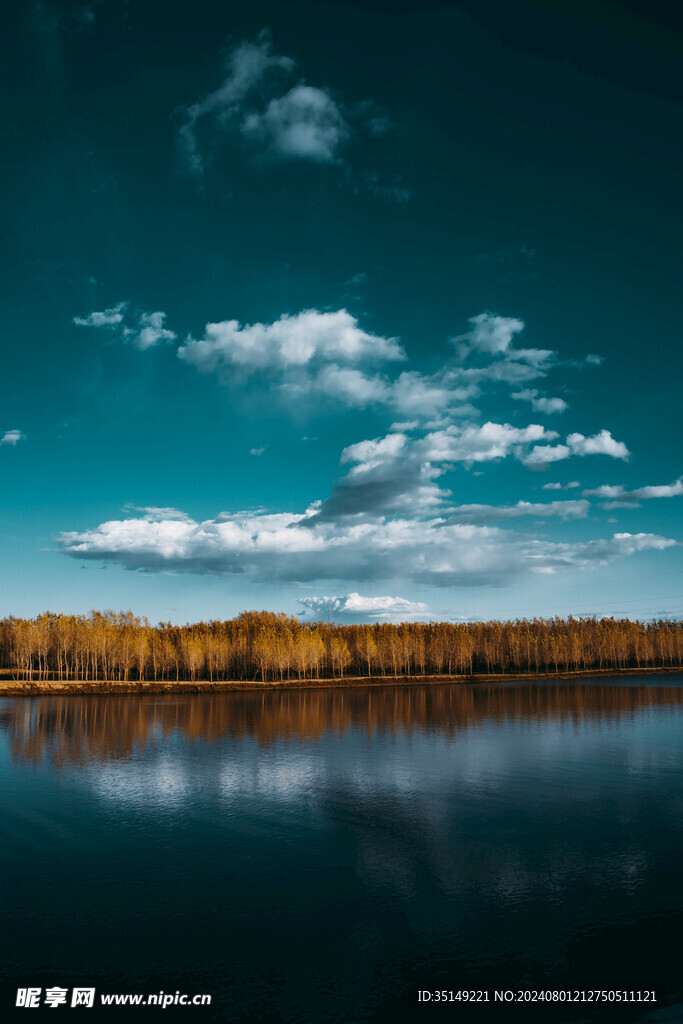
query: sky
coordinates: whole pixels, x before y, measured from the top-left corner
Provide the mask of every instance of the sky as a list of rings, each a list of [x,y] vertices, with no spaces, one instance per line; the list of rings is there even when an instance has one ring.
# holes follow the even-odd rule
[[[683,616],[680,279],[681,34],[664,5],[629,2],[352,2],[152,3],[145,0],[43,1],[3,5],[2,310],[2,402],[0,406],[0,616],[126,608],[155,622],[227,618],[254,608],[343,622],[604,615],[646,619]]]

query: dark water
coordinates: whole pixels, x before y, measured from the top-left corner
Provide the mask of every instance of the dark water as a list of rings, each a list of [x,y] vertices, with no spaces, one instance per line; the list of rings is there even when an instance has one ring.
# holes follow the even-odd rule
[[[209,696],[0,699],[1,1019],[26,1016],[14,1006],[17,986],[96,986],[98,993],[211,993],[212,1008],[165,1010],[163,1014],[201,1020],[309,1022],[432,1020],[568,1022],[683,1020],[683,690],[671,677],[548,685],[428,686]],[[657,1006],[417,1004],[417,989],[494,990],[597,989],[657,990]],[[61,1015],[115,1020],[127,1015],[155,1019],[154,1010],[59,1008]]]

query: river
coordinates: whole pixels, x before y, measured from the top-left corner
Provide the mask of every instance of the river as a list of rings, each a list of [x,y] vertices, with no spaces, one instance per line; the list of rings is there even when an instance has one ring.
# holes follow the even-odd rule
[[[212,994],[212,1005],[182,1011],[183,1019],[329,1023],[416,1020],[579,1022],[683,1021],[680,943],[683,925],[683,690],[671,676],[560,683],[398,686],[169,696],[0,698],[0,846],[2,1019],[15,1005],[17,988],[51,988],[96,987],[95,1006],[83,1017],[116,1020],[133,1011],[98,1006],[101,993]],[[644,993],[656,990],[657,1003],[493,1002],[495,992],[612,991]],[[463,1003],[464,992],[487,992],[489,1002]],[[449,1006],[434,1002],[436,991],[448,993]]]

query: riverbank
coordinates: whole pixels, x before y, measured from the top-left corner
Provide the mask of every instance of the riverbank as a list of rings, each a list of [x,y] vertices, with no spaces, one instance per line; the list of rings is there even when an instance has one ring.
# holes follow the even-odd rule
[[[295,690],[349,687],[403,686],[448,683],[452,684],[557,681],[578,681],[585,679],[620,677],[645,677],[655,675],[681,676],[683,667],[679,666],[549,672],[544,673],[400,676],[359,676],[339,678],[301,679],[262,682],[258,680],[133,681],[33,680],[16,680],[0,677],[0,696],[143,694],[157,695],[278,690]]]

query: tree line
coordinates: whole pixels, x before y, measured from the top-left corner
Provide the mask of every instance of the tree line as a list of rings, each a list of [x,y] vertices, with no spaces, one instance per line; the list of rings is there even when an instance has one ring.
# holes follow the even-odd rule
[[[248,611],[231,620],[202,622],[180,626],[164,623],[154,626],[129,612],[94,611],[89,615],[66,615],[47,612],[30,619],[10,617],[0,621],[0,666],[16,680],[142,681],[251,680],[266,682],[368,676],[406,676],[529,673],[682,666],[683,622],[675,619],[644,622],[610,618],[562,618],[462,623],[443,622],[359,625],[302,622],[283,613]]]

